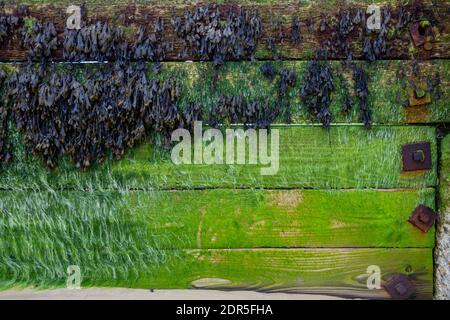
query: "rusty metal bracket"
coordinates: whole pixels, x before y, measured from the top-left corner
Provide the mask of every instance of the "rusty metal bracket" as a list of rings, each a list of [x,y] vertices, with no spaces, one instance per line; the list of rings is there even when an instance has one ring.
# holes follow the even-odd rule
[[[411,89],[409,95],[409,100],[408,98],[409,106],[412,107],[426,105],[431,103],[431,97],[430,93],[420,89]]]
[[[386,281],[382,286],[385,290],[393,299],[400,300],[405,300],[409,298],[414,294],[416,290],[414,284],[411,279],[404,275],[400,274],[395,274]]]
[[[408,220],[410,223],[425,233],[427,232],[438,218],[439,215],[432,209],[424,205],[418,205]]]
[[[426,38],[424,34],[423,36],[419,30],[420,26],[419,22],[416,23],[412,24],[410,27],[410,33],[413,40],[415,46],[418,47],[419,47],[425,44],[426,40]]]
[[[434,38],[431,25],[428,21],[424,20],[413,24],[410,27],[410,32],[413,42],[416,47],[421,47],[422,45],[424,49],[428,51],[433,49],[433,45],[431,42]]]
[[[402,151],[403,171],[409,171],[428,170],[432,168],[431,146],[429,142],[422,142],[420,143],[410,144],[402,146]]]

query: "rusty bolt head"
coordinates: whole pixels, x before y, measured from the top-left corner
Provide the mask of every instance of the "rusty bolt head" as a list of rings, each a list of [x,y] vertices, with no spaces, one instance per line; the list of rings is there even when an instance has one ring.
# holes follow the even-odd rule
[[[421,99],[419,98],[424,98],[426,94],[426,91],[422,89],[418,88],[414,90],[414,94],[416,98]]]
[[[438,214],[432,209],[428,207],[423,205],[418,205],[408,220],[410,223],[425,233],[430,229],[438,217]]]
[[[402,295],[402,296],[406,294],[407,290],[407,289],[403,283],[399,283],[395,286],[395,290],[396,290],[398,294]]]
[[[423,21],[415,23],[410,26],[410,33],[413,40],[414,45],[417,47],[423,46],[424,49],[428,51],[432,50],[433,46],[430,42],[434,39],[432,26],[430,22],[426,20]]]
[[[405,300],[411,297],[415,292],[415,288],[413,283],[407,276],[400,274],[396,274],[389,278],[383,285],[383,287],[393,299],[400,300]]]
[[[413,159],[414,161],[423,162],[425,161],[425,155],[423,150],[418,150],[413,152]]]
[[[427,170],[432,168],[431,149],[430,143],[426,142],[421,142],[423,143],[410,144],[402,146],[402,152],[403,170],[408,171]]]
[[[432,50],[433,48],[433,44],[429,42],[426,42],[424,45],[424,49],[428,51]]]

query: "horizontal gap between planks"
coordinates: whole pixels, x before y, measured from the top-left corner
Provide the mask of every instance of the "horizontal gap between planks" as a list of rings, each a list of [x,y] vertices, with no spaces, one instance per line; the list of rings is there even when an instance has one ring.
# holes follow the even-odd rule
[[[208,252],[224,252],[228,251],[232,252],[247,251],[262,251],[260,252],[269,251],[318,251],[341,250],[361,250],[361,251],[365,250],[369,251],[374,250],[398,250],[398,251],[414,249],[417,250],[433,250],[435,247],[386,247],[388,246],[380,247],[369,247],[371,246],[363,247],[342,246],[336,247],[310,246],[304,247],[300,246],[296,247],[285,247],[282,246],[278,247],[265,247],[243,248],[174,248],[166,247],[159,250],[162,251],[176,251],[199,252],[205,251]]]
[[[381,123],[372,123],[372,128],[377,127],[409,127],[413,126],[432,127],[436,128],[438,125],[447,124],[447,121],[443,123],[439,122],[434,123],[430,122],[431,123],[402,123],[398,124],[388,123],[387,124]],[[294,123],[290,124],[282,123],[272,123],[269,128],[279,128],[302,127],[323,127],[322,123]],[[342,123],[337,122],[329,124],[329,127],[365,127],[364,123],[354,123],[356,122],[348,123]],[[244,123],[237,123],[235,124],[228,124],[226,125],[232,127],[239,126],[244,126]],[[224,124],[219,124],[220,128]],[[366,130],[371,131],[371,127]],[[322,129],[327,130],[327,127]],[[450,126],[450,121],[448,123]]]
[[[295,61],[304,62],[314,61],[325,62],[335,62],[348,61],[348,59],[329,59],[325,60],[321,59],[304,59],[284,58],[279,60],[269,59],[258,59],[254,61],[248,60],[224,60],[225,64],[230,63],[258,64],[260,62],[272,62],[276,63],[291,62],[297,62]],[[365,59],[354,59],[349,62],[361,62],[369,64],[383,63],[383,61],[396,61],[410,63],[416,62],[421,63],[432,62],[435,60],[446,61],[450,61],[450,58],[440,57],[434,57],[427,59],[413,59],[387,58],[379,59],[372,62]],[[213,64],[213,60],[186,60],[166,59],[159,62],[151,61],[129,60],[131,64],[143,63],[148,64],[154,64],[159,63],[163,64],[167,63],[174,64]],[[113,64],[118,62],[114,60],[108,61],[89,60],[77,61],[78,62],[65,61],[61,59],[55,59],[47,63],[47,65],[57,64],[70,66],[73,65],[89,65],[96,64],[100,65]],[[0,64],[21,65],[26,65],[30,62],[26,60],[10,60],[0,59]],[[32,60],[32,63],[37,65],[42,63],[38,60]]]
[[[225,63],[230,62],[256,63],[259,62],[293,62],[297,61],[302,62],[316,61],[325,62],[333,62],[350,61],[346,58],[337,59],[339,58],[323,60],[324,59],[298,58],[283,58],[279,60],[264,58],[260,58],[255,61],[245,60],[225,60]],[[109,61],[86,60],[75,62],[71,62],[60,59],[55,59],[50,64],[82,65],[85,64],[111,64],[117,62],[113,60]],[[445,60],[450,60],[448,57],[433,57],[426,59],[407,59],[394,57],[392,58],[385,58],[373,61],[375,62],[390,61],[412,62],[416,61],[421,62]],[[188,60],[166,59],[159,62],[161,63],[213,63],[213,60]],[[9,64],[26,64],[28,63],[27,59],[20,60],[14,59],[16,60],[1,59],[0,63]],[[372,63],[366,59],[357,58],[350,60],[354,62],[361,62]],[[130,60],[131,63],[135,63],[144,62],[150,64],[155,64],[155,61],[150,61]],[[39,60],[32,60],[32,63],[36,64],[40,64]]]
[[[410,127],[414,126],[421,127],[428,127],[437,129],[438,126],[446,125],[450,125],[450,122],[430,122],[428,123],[372,123],[372,127],[365,130],[369,131],[376,127]],[[268,130],[278,128],[285,128],[306,127],[304,128],[313,127],[323,127],[323,124],[319,123],[293,123],[289,124],[283,123],[273,123],[267,128]],[[353,122],[349,123],[339,122],[334,122],[329,125],[329,128],[324,128],[322,129],[327,131],[330,128],[335,127],[359,127],[363,128],[365,127],[364,123],[359,123]],[[219,124],[219,128],[224,128],[243,127],[246,125],[243,123],[231,123],[224,126],[224,124]],[[266,129],[264,128],[253,128],[256,130]],[[209,124],[204,124],[203,127],[209,127]],[[19,130],[19,135],[22,134]],[[253,129],[250,126],[249,129]]]
[[[226,1],[222,3],[217,3],[217,1],[187,0],[172,0],[169,5],[170,7],[177,6],[183,8],[187,6],[191,6],[209,4],[216,4],[223,5],[223,3],[231,2],[235,4],[246,6],[259,6],[272,5],[278,3],[278,5],[294,4],[299,6],[299,9],[308,9],[308,4],[311,4],[315,1],[308,0],[300,2],[293,0],[281,0],[274,3],[272,0],[242,0]],[[159,7],[168,6],[168,0],[109,0],[84,0],[85,5],[92,6],[100,8],[105,7],[123,7],[128,5],[132,5],[138,7],[153,5]],[[62,6],[73,3],[69,0],[16,0],[15,3],[19,4],[27,4],[32,6],[41,5],[47,5]],[[350,1],[348,5],[363,6],[367,3],[361,2]],[[370,3],[378,4],[377,3],[382,5],[384,2],[380,0],[374,0]],[[424,0],[423,3],[427,5],[433,4],[433,1],[429,0]],[[440,3],[443,1],[437,1]]]
[[[429,189],[436,190],[439,186],[424,186],[420,188],[408,188],[404,187],[400,188],[375,188],[371,187],[365,188],[331,188],[325,189],[309,187],[269,187],[265,188],[261,187],[241,187],[237,186],[235,187],[201,187],[179,188],[156,188],[152,189],[138,188],[131,188],[127,189],[123,188],[113,189],[107,189],[103,188],[99,189],[76,189],[72,188],[52,189],[40,189],[26,188],[20,189],[4,188],[0,188],[0,192],[22,192],[29,191],[46,193],[63,192],[75,192],[73,193],[82,192],[90,193],[103,192],[142,192],[186,192],[193,191],[222,190],[226,191],[235,190],[237,191],[242,190],[266,191],[289,190],[295,190],[328,191],[369,191],[390,192],[413,191],[419,191]]]
[[[428,127],[436,129],[440,126],[450,126],[450,122],[444,122],[408,123],[372,123],[372,127],[365,130],[369,131],[376,127],[410,127],[414,126],[421,127]],[[283,123],[272,123],[267,129],[267,130],[279,128],[284,129],[300,127],[310,128],[311,127],[323,127],[322,123],[293,123],[289,124]],[[358,127],[365,128],[364,123],[354,123],[335,122],[330,124],[328,128],[323,128],[323,130],[327,130],[330,128],[347,127]],[[231,124],[226,124],[226,127],[224,127],[224,124],[219,124],[219,128],[226,128],[240,127],[244,127],[246,125],[242,123],[235,123]],[[205,128],[209,128],[209,124],[204,124],[203,127]],[[260,130],[266,128],[257,128],[254,130]],[[22,134],[19,130],[19,135]],[[252,129],[250,126],[248,129]]]

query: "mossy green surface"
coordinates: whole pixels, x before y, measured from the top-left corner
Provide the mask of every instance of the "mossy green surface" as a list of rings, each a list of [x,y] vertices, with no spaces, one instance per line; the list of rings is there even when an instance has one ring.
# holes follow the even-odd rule
[[[118,278],[132,282],[139,278],[142,272],[166,262],[168,254],[176,254],[175,251],[165,252],[158,250],[157,239],[153,238],[140,215],[123,210],[124,200],[116,195],[84,193],[79,199],[57,193],[31,193],[15,194],[7,192],[0,195],[0,228],[1,232],[0,251],[0,287],[35,286],[48,287],[64,285],[69,265],[80,265],[87,283],[114,283]]]
[[[155,277],[141,280],[147,287],[180,288],[191,288],[204,279],[213,283],[217,279],[226,280],[230,282],[207,286],[208,289],[260,290],[266,292],[318,293],[348,297],[362,297],[389,298],[384,290],[368,290],[366,282],[367,278],[367,268],[370,264],[379,266],[384,280],[394,273],[401,273],[410,275],[414,280],[417,291],[412,298],[419,299],[432,299],[432,250],[426,249],[341,249],[281,249],[241,250],[212,250],[190,251],[181,264],[177,259],[166,269],[160,270]]]
[[[297,86],[289,92],[294,123],[308,126],[281,127],[280,170],[276,176],[260,176],[260,166],[225,165],[176,166],[171,163],[168,149],[145,142],[127,153],[122,161],[109,161],[103,166],[96,165],[86,172],[81,172],[64,160],[55,171],[48,170],[22,145],[20,133],[12,132],[15,154],[12,164],[0,167],[0,264],[0,288],[33,286],[42,287],[65,287],[68,265],[80,265],[83,286],[151,288],[192,288],[201,279],[223,279],[222,284],[211,288],[336,294],[348,297],[386,297],[382,290],[369,291],[366,287],[367,266],[380,266],[384,280],[393,273],[406,273],[414,280],[417,290],[416,299],[432,298],[434,230],[423,235],[405,220],[419,202],[434,207],[434,188],[437,184],[437,157],[435,128],[428,126],[401,126],[407,123],[434,123],[450,121],[448,103],[449,61],[434,61],[430,70],[441,75],[443,95],[420,112],[402,107],[396,97],[407,98],[409,81],[397,78],[398,66],[406,62],[397,61],[359,62],[369,74],[369,105],[373,111],[374,129],[368,130],[354,124],[361,122],[357,102],[349,114],[340,113],[343,89],[338,78],[331,106],[334,123],[350,123],[326,130],[319,127],[303,107],[299,94],[307,62],[273,62],[279,68],[294,69],[298,75]],[[202,103],[205,117],[220,95],[242,95],[247,99],[276,102],[276,83],[266,80],[260,72],[261,62],[228,62],[220,70],[216,88],[211,87],[212,63],[163,63],[160,79],[175,77],[182,88],[181,109],[191,102]],[[401,171],[401,144],[428,141],[432,144],[433,167],[430,171],[406,174]],[[86,69],[93,71],[96,67],[58,65],[56,71],[75,73],[82,83],[86,77]],[[441,185],[450,164],[450,138],[442,142]],[[137,4],[185,5],[200,3],[195,1],[136,0]],[[24,0],[12,3],[64,5],[77,4],[66,0]],[[270,4],[285,4],[294,2],[269,0],[241,1],[220,0],[215,3]],[[86,5],[123,5],[124,1],[91,0]],[[335,9],[337,1],[323,1],[321,9]],[[153,189],[186,189],[219,188],[214,190],[149,191]],[[449,203],[448,189],[441,191],[442,203]],[[296,190],[309,188],[320,189],[348,188],[353,190]],[[371,188],[407,188],[394,190],[357,190]],[[298,6],[309,6],[312,1],[298,1]],[[285,188],[294,190],[259,190],[259,188]],[[9,64],[0,66],[9,70],[17,68]],[[338,62],[329,62],[338,73]],[[312,53],[304,51],[302,57],[311,57]],[[353,2],[360,4],[374,1]]]
[[[320,286],[333,288],[363,286],[365,280],[357,279],[366,273],[367,266],[375,264],[381,267],[384,276],[407,269],[415,277],[420,289],[428,292],[432,274],[431,246],[433,241],[433,232],[424,236],[405,220],[416,203],[432,205],[434,191],[373,191],[369,190],[335,191],[298,191],[205,190],[201,191],[161,192],[152,193],[144,192],[63,192],[0,192],[0,228],[2,239],[0,246],[0,286],[4,288],[26,286],[51,287],[65,286],[68,265],[79,265],[83,277],[82,286],[117,286],[147,288],[190,288],[193,281],[204,278],[221,278],[230,280],[229,286],[268,286],[272,282],[288,288],[297,282],[298,287]],[[400,249],[318,249],[322,246],[369,247],[397,247]],[[273,250],[251,249],[270,245]],[[306,247],[303,249],[276,249],[287,247]],[[237,249],[231,250],[208,250],[211,248]],[[410,249],[424,246],[429,248]]]
[[[96,190],[151,189],[155,188],[170,189],[213,188],[258,188],[262,187],[331,189],[346,188],[422,188],[435,186],[437,182],[436,163],[436,136],[434,127],[418,126],[378,126],[368,130],[360,126],[336,126],[326,130],[318,126],[278,127],[280,136],[279,155],[279,171],[274,175],[261,176],[261,169],[268,165],[232,164],[197,165],[191,164],[175,165],[171,159],[169,150],[145,143],[129,151],[122,160],[109,161],[102,165],[96,165],[85,172],[80,172],[71,164],[63,161],[57,169],[51,171],[44,167],[40,161],[35,159],[20,143],[15,146],[13,163],[2,167],[0,174],[0,189],[13,190],[67,190]],[[422,141],[428,141],[431,145],[433,165],[432,170],[408,173],[402,173],[401,145]]]

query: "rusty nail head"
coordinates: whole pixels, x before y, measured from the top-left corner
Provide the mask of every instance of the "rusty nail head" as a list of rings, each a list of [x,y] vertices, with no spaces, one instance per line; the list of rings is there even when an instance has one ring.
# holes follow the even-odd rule
[[[429,42],[426,42],[424,45],[424,49],[427,51],[429,51],[433,49],[433,44]]]
[[[402,151],[403,171],[409,171],[428,170],[432,168],[431,147],[429,142],[422,142],[420,143],[404,145],[402,147]]]
[[[418,205],[408,220],[410,223],[425,233],[427,232],[438,218],[438,214],[432,209],[428,207],[423,205]]]
[[[383,285],[383,287],[393,299],[400,300],[405,300],[411,297],[415,292],[415,288],[413,283],[407,276],[400,274],[396,274],[389,278]]]
[[[418,150],[413,152],[413,160],[415,161],[424,162],[425,160],[425,155],[423,150]]]

